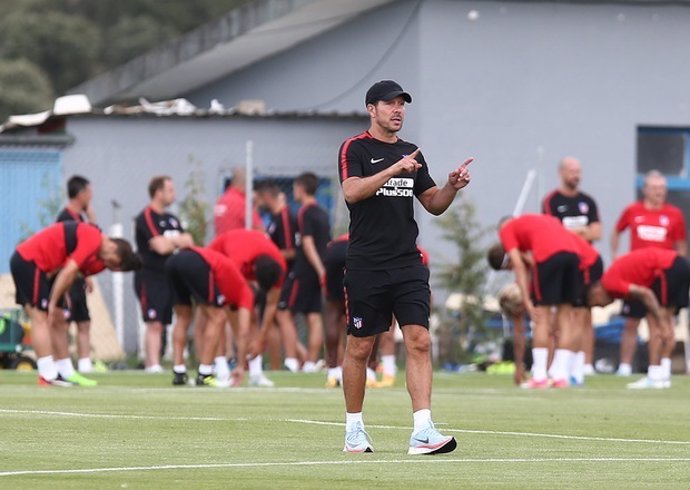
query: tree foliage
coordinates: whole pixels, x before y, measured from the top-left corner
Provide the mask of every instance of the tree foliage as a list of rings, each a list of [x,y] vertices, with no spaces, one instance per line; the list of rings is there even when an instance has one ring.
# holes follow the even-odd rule
[[[0,121],[4,121],[10,114],[18,114],[40,112],[51,107],[53,99],[53,93],[50,81],[46,74],[36,65],[24,59],[10,60],[0,60]]]
[[[188,178],[185,183],[186,194],[179,206],[180,217],[185,225],[185,230],[191,234],[194,240],[194,244],[201,245],[205,244],[208,226],[208,219],[207,214],[209,207],[208,202],[204,199],[205,193],[203,164],[191,155],[187,158],[191,168]]]
[[[33,80],[25,79],[27,89],[0,97],[0,115],[3,121],[7,114],[46,109],[46,97],[63,94],[71,88],[88,79],[144,53],[153,48],[217,17],[249,1],[242,0],[1,0],[0,5],[0,69],[13,61],[24,60],[35,65]],[[28,72],[25,64],[20,71],[24,77]],[[0,93],[7,87],[0,78]]]

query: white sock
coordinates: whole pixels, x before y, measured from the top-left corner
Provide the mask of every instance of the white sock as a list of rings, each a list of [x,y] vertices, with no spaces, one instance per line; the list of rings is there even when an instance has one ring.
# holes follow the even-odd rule
[[[533,359],[532,374],[535,381],[541,381],[547,378],[547,370],[548,348],[533,348],[532,351]]]
[[[306,361],[303,366],[302,371],[308,373],[314,372],[316,368],[316,364],[314,362],[310,361]]]
[[[396,360],[395,355],[381,355],[381,359],[383,366],[383,374],[389,376],[395,376],[397,371]]]
[[[431,413],[430,409],[421,409],[413,413],[413,420],[414,424],[413,433],[414,434],[427,427],[428,427],[431,421]]]
[[[566,349],[556,349],[549,373],[554,380],[567,380],[570,371],[571,361],[573,353]]]
[[[342,381],[342,370],[339,366],[334,368],[330,368],[329,367],[327,376],[331,379],[335,379],[339,381]]]
[[[37,365],[39,374],[43,379],[48,380],[53,380],[57,378],[58,373],[57,368],[53,359],[52,354],[51,356],[47,356],[37,359]]]
[[[56,360],[55,363],[59,374],[65,379],[71,377],[75,372],[73,365],[70,358],[66,358],[64,359]]]
[[[376,380],[376,375],[375,371],[371,368],[367,367],[366,372],[367,381],[368,380]]]
[[[262,355],[259,355],[249,361],[249,372],[250,376],[260,376],[263,374],[262,363]]]
[[[570,376],[579,384],[584,382],[585,370],[585,351],[580,351],[571,355],[571,361]]]
[[[173,368],[173,372],[175,373],[182,374],[187,372],[185,364],[181,364],[177,365],[174,365]]]
[[[632,369],[631,364],[627,363],[620,363],[617,372],[618,375],[623,376],[628,376],[632,374]]]
[[[346,412],[346,431],[351,431],[356,423],[361,423],[363,427],[363,417],[362,412],[352,413]]]
[[[227,359],[223,356],[217,356],[214,361],[215,366],[215,370],[217,378],[221,380],[225,380],[229,379],[230,375],[230,371],[228,366]]]
[[[596,374],[596,372],[593,365],[591,364],[585,364],[583,367],[583,372],[585,376],[590,376]]]
[[[295,358],[289,358],[285,357],[284,364],[287,369],[292,372],[296,372],[299,371],[299,363],[297,359]]]
[[[78,371],[82,373],[89,373],[93,371],[93,366],[92,362],[90,358],[80,358],[78,361]]]
[[[661,374],[664,380],[670,380],[671,376],[671,359],[669,358],[661,358],[660,369],[661,367]]]
[[[648,370],[648,378],[651,380],[656,381],[660,381],[664,379],[663,377],[663,373],[662,369],[660,365],[649,365]]]
[[[213,371],[213,367],[212,365],[200,364],[198,369],[198,373],[201,375],[205,376],[212,375]]]

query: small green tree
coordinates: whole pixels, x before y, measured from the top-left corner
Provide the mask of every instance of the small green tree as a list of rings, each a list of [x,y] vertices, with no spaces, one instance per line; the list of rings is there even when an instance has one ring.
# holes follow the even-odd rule
[[[480,245],[488,230],[481,227],[476,218],[476,211],[474,205],[462,196],[452,207],[437,220],[437,224],[443,229],[442,238],[453,244],[455,255],[450,262],[442,265],[437,272],[438,284],[450,293],[462,293],[464,299],[461,303],[459,321],[446,317],[441,330],[442,342],[447,348],[447,360],[457,362],[466,356],[470,341],[476,333],[484,333],[486,317],[483,307],[487,270],[485,255],[487,250]]]
[[[196,245],[203,245],[205,242],[208,226],[207,212],[209,208],[209,203],[204,199],[205,192],[203,164],[192,155],[189,155],[188,162],[192,168],[186,181],[184,186],[187,192],[184,198],[180,203],[180,217],[186,226],[186,231],[190,233]]]
[[[51,84],[46,74],[35,64],[25,59],[18,59],[14,60],[0,59],[0,123],[5,121],[8,116],[15,114],[24,114],[42,111],[51,108],[53,101],[53,93]]]

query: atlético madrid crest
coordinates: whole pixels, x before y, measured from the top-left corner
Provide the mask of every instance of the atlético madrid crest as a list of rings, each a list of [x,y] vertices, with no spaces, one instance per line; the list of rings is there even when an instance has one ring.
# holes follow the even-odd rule
[[[353,317],[353,326],[357,329],[361,329],[362,327],[362,320],[364,320],[360,317]]]
[[[587,203],[583,201],[581,202],[579,202],[578,206],[581,213],[583,214],[587,214],[589,210],[589,207]]]

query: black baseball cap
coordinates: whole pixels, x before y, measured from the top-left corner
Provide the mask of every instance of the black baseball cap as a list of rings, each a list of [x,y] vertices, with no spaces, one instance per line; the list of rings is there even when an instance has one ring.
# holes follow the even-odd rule
[[[412,98],[409,93],[405,92],[399,84],[392,80],[383,80],[376,83],[370,87],[366,94],[365,105],[376,103],[378,101],[388,101],[400,96],[408,103],[412,103]]]

